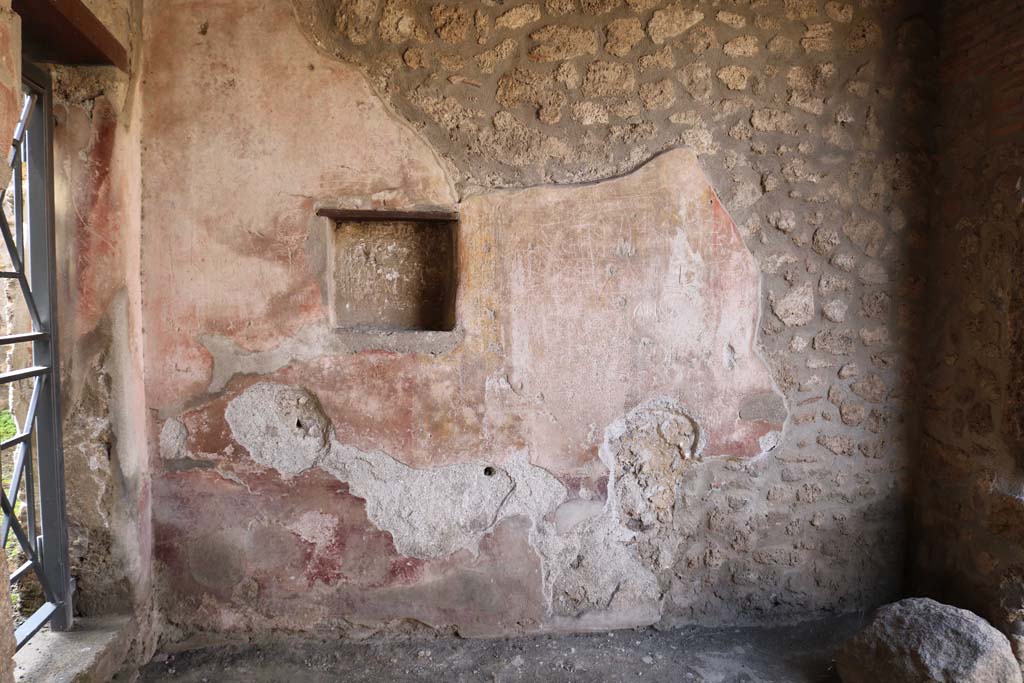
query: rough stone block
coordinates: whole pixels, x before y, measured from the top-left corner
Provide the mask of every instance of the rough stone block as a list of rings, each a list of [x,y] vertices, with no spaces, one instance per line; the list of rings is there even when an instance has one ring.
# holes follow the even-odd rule
[[[838,671],[844,683],[1020,683],[1023,679],[1007,637],[974,613],[923,598],[912,598],[888,605],[878,610],[871,622],[841,649],[837,662]]]

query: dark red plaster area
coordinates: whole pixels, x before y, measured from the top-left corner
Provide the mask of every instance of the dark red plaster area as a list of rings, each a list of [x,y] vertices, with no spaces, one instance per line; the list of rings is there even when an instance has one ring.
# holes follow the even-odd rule
[[[291,485],[255,477],[246,483],[258,493],[209,471],[197,470],[163,475],[157,494],[164,503],[155,520],[156,557],[165,590],[176,596],[164,606],[169,620],[182,625],[208,626],[202,606],[215,599],[222,618],[227,613],[240,624],[264,619],[268,625],[302,624],[314,628],[342,613],[350,620],[372,623],[409,617],[440,627],[455,627],[469,634],[495,634],[536,629],[543,612],[539,562],[527,539],[527,521],[514,519],[501,524],[482,540],[478,556],[464,551],[445,559],[428,562],[396,555],[389,533],[373,529],[364,516],[362,501],[348,494],[346,486],[319,472],[305,475]],[[320,543],[303,536],[296,521],[307,515],[329,519],[334,530]]]

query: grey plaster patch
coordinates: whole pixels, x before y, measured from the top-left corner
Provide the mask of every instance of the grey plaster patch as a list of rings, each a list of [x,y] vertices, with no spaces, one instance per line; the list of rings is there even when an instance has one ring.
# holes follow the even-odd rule
[[[759,447],[762,454],[768,453],[778,447],[782,440],[782,432],[778,431],[771,431],[759,438]]]
[[[608,426],[599,454],[609,471],[608,498],[603,505],[596,501],[577,499],[564,501],[549,518],[535,526],[531,540],[541,556],[546,594],[555,623],[572,628],[598,629],[654,623],[662,614],[662,592],[656,572],[671,568],[677,555],[674,512],[684,471],[702,454],[706,439],[695,419],[674,399],[664,397],[647,402]]]
[[[503,516],[522,515],[531,519],[536,524],[565,501],[567,494],[566,488],[560,481],[542,468],[530,464],[528,453],[523,450],[509,458],[503,466],[505,471],[512,477],[514,488],[503,509]]]
[[[285,478],[293,477],[316,465],[328,451],[328,421],[315,397],[307,390],[271,383],[259,383],[250,387],[229,402],[224,414],[234,437],[259,464],[278,470]]]
[[[161,430],[159,437],[159,451],[162,459],[176,459],[185,458],[189,456],[186,446],[186,442],[188,434],[187,429],[183,423],[177,418],[171,418],[166,420]]]
[[[663,569],[671,566],[675,553],[672,533],[679,483],[687,467],[702,454],[706,439],[694,418],[674,399],[660,398],[645,403],[608,427],[600,453],[601,458],[609,468],[609,503],[622,525],[638,532],[637,547],[651,566]]]
[[[552,519],[556,533],[561,534],[569,533],[579,524],[591,518],[603,514],[605,505],[603,501],[578,498],[566,501],[556,509]]]
[[[462,550],[476,553],[483,537],[503,519],[520,515],[528,518],[536,525],[566,498],[565,486],[545,469],[530,465],[525,451],[512,455],[503,467],[478,463],[453,465],[428,469],[416,469],[403,464],[381,452],[363,452],[333,440],[330,454],[321,464],[324,469],[347,483],[352,494],[367,501],[367,515],[377,526],[390,532],[397,551],[403,555],[425,559],[446,557]]]
[[[659,398],[640,406],[607,427],[599,456],[610,472],[607,502],[573,499],[562,502],[549,517],[536,524],[530,538],[541,556],[545,591],[555,623],[572,628],[598,629],[653,623],[661,617],[662,593],[656,572],[671,567],[676,555],[672,521],[678,485],[687,464],[699,458],[706,441],[696,421],[672,398]]]
[[[545,589],[551,611],[557,617],[572,618],[574,627],[599,628],[654,623],[661,615],[661,594],[655,574],[642,563],[631,545],[635,534],[618,523],[613,512],[606,507],[604,514],[590,517],[576,524],[567,533],[557,533],[553,524],[544,524],[534,535],[533,540],[542,558]]]
[[[329,456],[320,464],[324,469],[348,484],[353,494],[366,500],[367,515],[374,524],[392,534],[397,551],[403,555],[425,559],[445,557],[464,549],[476,553],[481,539],[501,520],[519,515],[529,518],[536,524],[563,501],[567,494],[565,487],[544,469],[530,465],[525,451],[514,454],[503,467],[485,464],[460,464],[428,469],[411,468],[381,452],[367,452],[333,441]]]
[[[397,552],[403,555],[427,559],[448,556],[460,550],[476,552],[479,541],[496,523],[515,485],[510,475],[505,471],[490,465],[460,464],[431,469],[413,469],[379,451],[366,452],[334,442],[329,455],[322,464],[325,469],[347,483],[352,494],[365,499],[367,516],[376,526],[391,532]]]
[[[322,354],[320,345],[323,340],[325,329],[305,328],[293,337],[270,349],[257,352],[246,351],[230,339],[219,335],[200,335],[198,340],[212,356],[213,366],[208,391],[212,393],[221,391],[234,376],[248,374],[263,374],[273,372],[293,361],[311,359]]]

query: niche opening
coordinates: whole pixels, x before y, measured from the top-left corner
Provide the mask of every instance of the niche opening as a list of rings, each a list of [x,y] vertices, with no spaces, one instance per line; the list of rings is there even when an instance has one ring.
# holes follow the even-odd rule
[[[456,241],[458,213],[449,211],[381,211],[320,208],[316,214],[333,220],[334,228],[330,242],[329,293],[332,321],[335,329],[357,331],[449,331],[455,328],[456,260]]]

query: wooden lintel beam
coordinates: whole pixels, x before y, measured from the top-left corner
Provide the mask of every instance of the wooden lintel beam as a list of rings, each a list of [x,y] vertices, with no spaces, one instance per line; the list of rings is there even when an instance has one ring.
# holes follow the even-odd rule
[[[81,0],[12,0],[12,9],[21,17],[23,54],[32,61],[76,65],[113,65],[127,73],[129,67],[127,50]]]
[[[451,222],[460,220],[458,211],[442,209],[404,210],[382,209],[378,210],[350,209],[327,207],[322,207],[316,210],[316,216],[324,217],[341,222],[366,222],[389,221],[428,222]]]

